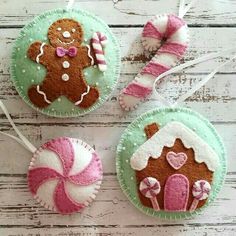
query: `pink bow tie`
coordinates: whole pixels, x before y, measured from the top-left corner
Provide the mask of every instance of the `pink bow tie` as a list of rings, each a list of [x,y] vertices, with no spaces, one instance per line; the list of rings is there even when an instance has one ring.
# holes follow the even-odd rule
[[[70,57],[75,57],[77,54],[77,48],[72,46],[72,48],[71,46],[68,50],[62,47],[57,47],[56,49],[56,53],[58,57],[65,57],[63,56],[68,55]]]

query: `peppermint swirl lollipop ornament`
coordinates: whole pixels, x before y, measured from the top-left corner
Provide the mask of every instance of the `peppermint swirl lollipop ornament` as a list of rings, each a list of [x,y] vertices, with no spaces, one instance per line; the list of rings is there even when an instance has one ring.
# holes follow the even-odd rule
[[[46,12],[36,18],[30,23],[23,28],[18,39],[16,40],[12,56],[11,73],[11,77],[18,92],[25,102],[38,111],[50,116],[61,117],[73,117],[83,115],[101,106],[107,99],[113,90],[118,80],[120,67],[120,52],[118,42],[106,23],[92,14],[85,11],[70,8],[68,9],[59,9]]]
[[[6,115],[9,121],[20,138],[1,132],[0,133],[8,136],[14,139],[31,152],[33,156],[29,166],[28,175],[28,187],[34,198],[44,207],[61,214],[71,214],[77,212],[82,212],[95,198],[101,185],[103,173],[101,159],[94,149],[81,140],[67,137],[62,137],[51,140],[47,142],[37,149],[25,138],[14,124],[3,103],[0,100],[0,107]]]

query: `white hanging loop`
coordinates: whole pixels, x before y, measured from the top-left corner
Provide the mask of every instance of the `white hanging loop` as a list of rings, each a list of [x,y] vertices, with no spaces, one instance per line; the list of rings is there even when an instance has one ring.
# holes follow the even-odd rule
[[[8,112],[6,107],[0,99],[0,107],[6,116],[9,122],[19,137],[19,138],[14,136],[1,131],[0,132],[0,133],[9,137],[13,139],[23,146],[31,152],[33,153],[37,150],[35,146],[34,148],[34,145],[29,142],[29,141],[20,131],[15,125],[13,121]]]
[[[182,18],[183,18],[186,14],[196,2],[198,0],[191,0],[191,1],[185,8],[185,0],[180,0],[179,9],[179,17]]]
[[[69,1],[66,8],[67,11],[71,9],[73,7],[75,0],[69,0]]]
[[[168,101],[158,93],[156,89],[157,83],[160,80],[165,77],[174,73],[176,73],[188,67],[202,63],[202,62],[210,60],[221,56],[225,56],[226,53],[230,51],[235,50],[235,46],[234,48],[230,48],[222,51],[221,52],[213,53],[206,55],[191,61],[185,63],[175,67],[169,70],[157,77],[154,83],[153,88],[155,98],[157,99],[165,106],[175,107],[176,106],[183,102],[192,95],[203,86],[212,78],[213,78],[216,73],[218,73],[221,68],[232,61],[232,60],[236,58],[236,54],[232,57],[226,62],[218,66],[200,82],[189,90],[187,93],[179,97],[174,104],[173,104]]]

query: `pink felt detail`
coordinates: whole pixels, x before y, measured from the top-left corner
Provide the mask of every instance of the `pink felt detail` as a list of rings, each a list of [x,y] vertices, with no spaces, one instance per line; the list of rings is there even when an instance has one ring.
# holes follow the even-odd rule
[[[156,197],[157,193],[158,195],[161,189],[159,181],[157,179],[156,182],[153,184],[151,184],[150,180],[149,182],[149,177],[146,178],[142,180],[142,181],[145,186],[145,188],[141,190],[140,190],[143,195],[147,197],[147,194],[149,194],[153,197],[152,198]]]
[[[184,175],[180,174],[174,174],[168,178],[165,184],[164,195],[164,209],[167,211],[186,211],[189,195],[189,180]]]
[[[166,158],[168,162],[170,165],[171,166],[176,170],[180,169],[186,162],[188,158],[186,154],[182,152],[180,153],[176,153],[171,151],[167,153]]]
[[[40,186],[41,185],[50,179],[53,179],[62,177],[59,173],[54,170],[50,168],[44,167],[39,167],[41,168],[30,169],[28,173],[29,187],[30,190],[32,194],[36,194],[37,191]]]
[[[39,187],[45,182],[51,179],[58,179],[59,181],[54,193],[54,199],[57,210],[61,213],[72,213],[81,210],[84,206],[83,204],[77,203],[70,199],[69,195],[66,193],[64,183],[67,181],[71,182],[77,185],[88,185],[102,179],[102,169],[101,162],[96,153],[92,153],[92,159],[88,166],[77,175],[70,176],[69,173],[74,163],[74,152],[73,147],[71,141],[67,138],[61,138],[50,141],[42,146],[43,149],[48,149],[56,153],[60,159],[62,163],[63,169],[63,175],[52,169],[47,167],[38,167],[30,169],[28,175],[28,183],[30,190],[35,196]]]
[[[139,98],[143,98],[149,95],[152,91],[152,89],[148,87],[146,87],[142,85],[135,82],[132,83],[131,83],[123,90],[123,94],[129,95]]]
[[[158,30],[153,24],[150,20],[144,27],[142,35],[144,37],[149,37],[161,40],[163,38],[163,34],[160,32]]]
[[[54,152],[58,155],[62,162],[63,166],[64,175],[67,175],[72,167],[74,162],[74,152],[73,147],[69,139],[67,138],[57,138],[59,139],[50,140],[52,141],[48,142],[42,146],[42,148],[47,149],[48,149]]]
[[[210,191],[210,189],[206,187],[206,182],[208,181],[202,180],[199,182],[200,188],[196,187],[198,186],[193,185],[193,187],[192,191],[198,193],[195,196],[196,199],[198,200],[202,200],[203,195],[205,194],[209,195]]]
[[[70,57],[75,57],[77,54],[78,49],[75,47],[73,46],[68,49],[66,49],[62,47],[57,47],[56,49],[56,53],[58,57],[65,57],[63,56],[68,55]]]
[[[102,178],[102,170],[101,163],[96,153],[93,153],[93,155],[91,161],[86,168],[79,173],[68,178],[74,183],[79,185],[83,185],[85,186],[90,184],[98,180],[101,180]]]
[[[168,39],[169,38],[179,29],[186,24],[184,20],[175,15],[168,15],[168,19],[167,28],[165,33],[165,37]]]
[[[57,209],[60,213],[65,214],[73,212],[78,212],[82,210],[85,206],[85,205],[74,202],[69,196],[65,188],[65,184],[64,180],[60,180],[57,185],[54,194],[54,201]]]
[[[152,62],[150,62],[142,69],[141,73],[142,75],[144,74],[148,74],[152,75],[156,77],[169,70],[171,68],[169,67],[164,65],[158,64],[160,63],[155,63],[151,61]]]
[[[185,53],[187,49],[187,45],[177,43],[173,43],[167,42],[159,49],[158,53],[167,53],[175,55],[179,58],[183,58],[182,57]]]

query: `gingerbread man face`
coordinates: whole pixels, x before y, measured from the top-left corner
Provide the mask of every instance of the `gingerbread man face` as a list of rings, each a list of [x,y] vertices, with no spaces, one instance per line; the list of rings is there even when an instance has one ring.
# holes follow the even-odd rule
[[[59,19],[50,26],[48,32],[48,38],[50,42],[53,47],[59,47],[68,48],[72,46],[79,47],[81,44],[83,40],[83,31],[81,26],[80,23],[72,19]]]

